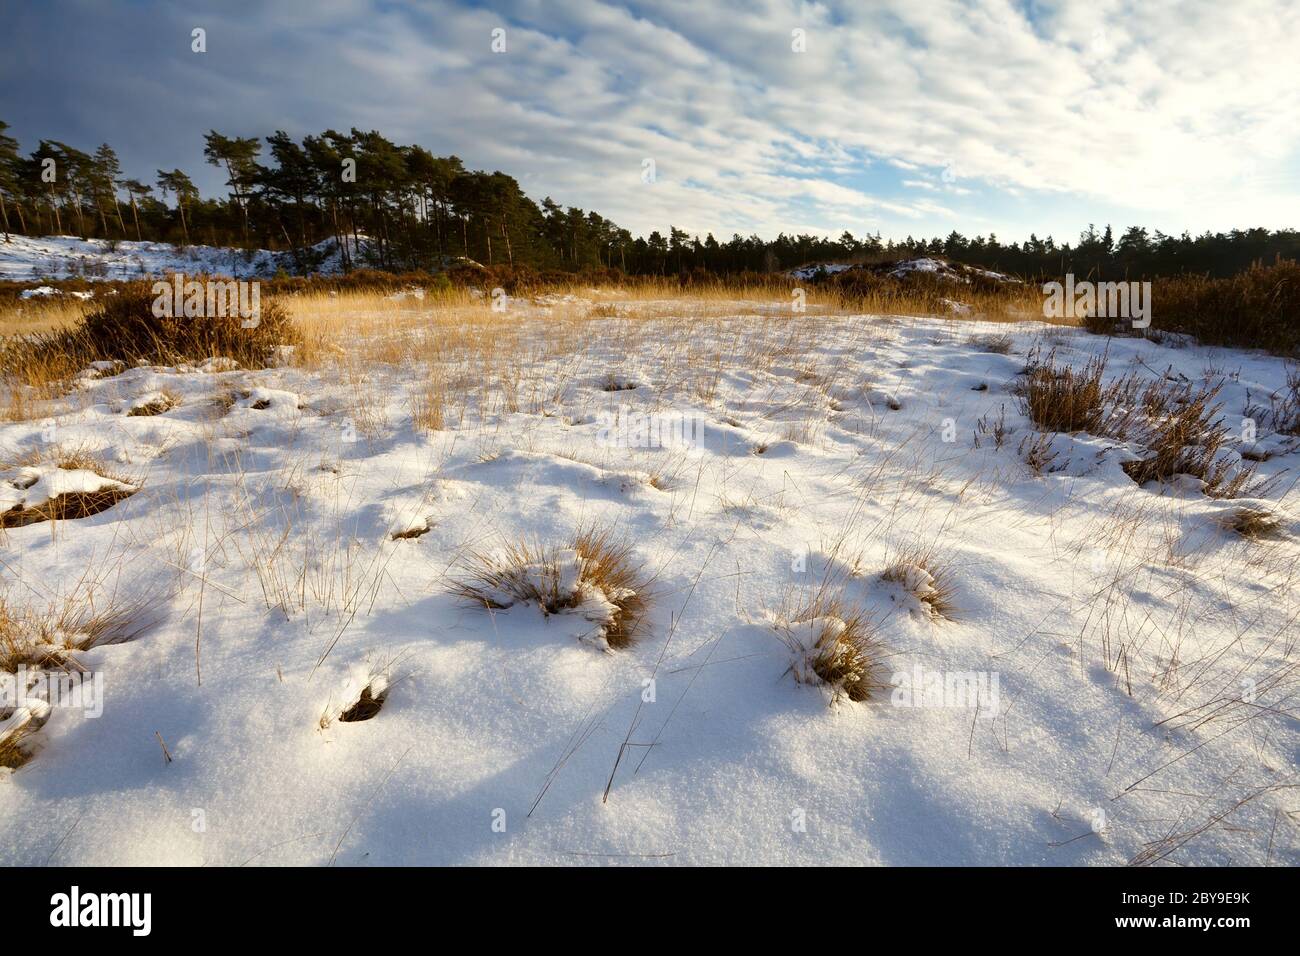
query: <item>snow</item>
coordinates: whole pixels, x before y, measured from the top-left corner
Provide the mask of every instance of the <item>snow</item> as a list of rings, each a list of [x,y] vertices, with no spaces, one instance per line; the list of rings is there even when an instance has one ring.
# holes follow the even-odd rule
[[[1000,282],[1016,282],[1017,280],[998,272],[965,265],[955,266],[942,260],[926,257],[896,263],[888,275],[898,278],[917,272],[932,274],[940,278],[957,282],[969,283],[971,275],[977,275]]]
[[[496,372],[470,375],[465,409],[432,434],[414,429],[407,396],[428,378],[420,362],[369,367],[365,384],[342,368],[110,368],[80,381],[74,402],[55,419],[0,422],[0,450],[14,458],[45,447],[47,435],[141,476],[141,490],[93,517],[7,529],[0,550],[9,601],[50,601],[94,580],[118,599],[152,595],[158,619],[134,639],[77,654],[105,682],[102,716],[52,706],[25,767],[0,774],[0,864],[342,865],[600,862],[819,864],[1120,864],[1250,797],[1236,812],[1171,852],[1173,864],[1300,864],[1285,784],[1297,773],[1294,666],[1298,440],[1258,421],[1259,475],[1282,477],[1269,492],[1237,503],[1206,498],[1194,484],[1135,486],[1120,465],[1139,450],[1089,435],[1053,436],[1059,469],[1035,476],[1016,448],[1033,433],[1012,392],[1032,348],[1045,344],[1074,366],[1109,348],[1108,375],[1177,373],[1197,382],[1223,368],[1222,414],[1236,433],[1245,409],[1285,388],[1285,363],[1259,353],[1101,337],[1041,324],[789,314],[746,308],[706,321],[658,301],[648,318],[628,309],[557,330],[562,308],[511,299],[507,316],[481,311],[524,342],[522,377],[506,403]],[[589,593],[562,614],[502,596],[503,611],[472,606],[449,591],[466,557],[507,541],[571,548],[576,530],[596,523],[626,538],[651,583],[644,634],[630,649],[610,650],[593,639],[619,595]],[[825,582],[869,619],[888,652],[887,674],[922,689],[937,675],[988,675],[997,706],[976,710],[922,693],[839,702],[792,675],[792,648],[771,622],[779,607],[806,607]],[[602,442],[602,410],[703,416],[704,440],[688,450]],[[890,583],[880,574],[916,548],[929,551],[953,586],[953,619],[911,612],[900,592],[933,586],[932,563]],[[563,551],[551,569],[524,569],[532,583],[569,596],[581,589],[582,554]],[[1266,507],[1281,519],[1274,538],[1248,542],[1224,527],[1233,508]],[[88,475],[40,467],[26,490],[4,481],[6,501],[94,483]],[[127,416],[139,398],[165,392],[181,401],[158,416]],[[383,705],[371,720],[337,721],[368,687]],[[789,629],[805,649],[834,622],[815,619]],[[1000,447],[978,425],[1003,414],[1007,436]],[[1007,332],[1011,354],[981,351],[979,340]],[[611,371],[639,388],[604,392]]]
[[[790,271],[788,275],[800,279],[809,279],[822,274],[831,275],[851,269],[852,264],[836,263],[819,263],[800,267]]]
[[[31,289],[24,290],[19,293],[19,298],[23,300],[60,296],[65,294],[62,290],[49,286],[41,286]],[[79,299],[86,300],[94,297],[93,291],[69,291],[67,295]]]
[[[25,281],[40,279],[82,278],[89,280],[126,280],[168,275],[176,273],[221,275],[239,278],[271,278],[281,270],[294,274],[297,265],[291,253],[265,250],[243,250],[197,244],[186,247],[161,242],[115,241],[64,236],[31,237],[11,235],[9,242],[0,242],[0,280]],[[313,270],[328,275],[342,272],[341,252],[335,240],[324,240],[311,248],[310,257],[321,261]],[[21,294],[22,298],[57,295],[59,290],[44,286]],[[348,238],[354,258],[360,259],[355,240]],[[81,299],[93,296],[91,292],[69,293]],[[360,246],[362,256],[369,245],[363,237]]]
[[[898,263],[890,272],[891,276],[899,277],[911,272],[944,273],[948,270],[944,262],[931,258],[925,257],[912,260],[908,260]]]
[[[88,469],[76,468],[62,468],[52,464],[33,466],[0,473],[0,512],[18,508],[35,508],[60,495],[93,493],[106,490],[117,491],[134,491],[135,486],[102,476]]]
[[[866,269],[883,272],[892,278],[903,278],[916,273],[928,274],[940,279],[957,283],[969,283],[973,275],[1004,283],[1016,283],[1020,281],[1001,273],[963,264],[956,264],[931,257],[919,257],[878,266],[840,263],[817,263],[798,267],[787,274],[794,278],[806,280],[825,275],[831,275],[855,269]],[[945,300],[955,313],[968,311],[969,307],[950,300]]]

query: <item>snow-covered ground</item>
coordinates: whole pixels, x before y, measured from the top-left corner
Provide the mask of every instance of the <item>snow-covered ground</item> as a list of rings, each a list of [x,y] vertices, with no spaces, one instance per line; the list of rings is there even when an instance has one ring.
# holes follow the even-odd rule
[[[167,243],[86,239],[69,236],[32,237],[12,235],[9,242],[0,241],[0,280],[17,281],[76,278],[95,280],[126,280],[166,275],[174,273],[222,275],[240,278],[270,278],[282,269],[293,274],[296,265],[290,253],[264,250],[247,250],[201,245],[182,247]],[[329,275],[341,271],[338,243],[326,240],[311,249],[313,256],[321,256],[318,272]]]
[[[836,263],[815,263],[790,270],[789,276],[799,279],[810,279],[822,274],[831,275],[851,269],[852,264]]]
[[[1119,466],[1133,451],[1089,436],[1057,437],[1060,470],[1035,476],[1017,448],[1032,431],[1011,390],[1033,347],[1055,347],[1058,361],[1081,366],[1108,341],[1047,325],[754,313],[687,321],[663,305],[638,318],[630,306],[559,328],[546,308],[512,301],[498,361],[462,362],[454,347],[428,350],[451,399],[441,429],[416,429],[413,397],[431,377],[422,360],[344,371],[141,368],[85,378],[67,408],[48,418],[0,425],[0,447],[12,458],[55,447],[96,454],[139,491],[92,517],[8,529],[0,544],[6,599],[38,606],[97,581],[101,599],[149,595],[151,625],[132,639],[77,655],[103,682],[102,716],[52,707],[27,765],[0,776],[0,864],[802,863],[879,864],[1120,864],[1139,857],[1180,864],[1300,864],[1293,805],[1300,731],[1295,716],[1297,517],[1285,477],[1262,504],[1281,519],[1273,537],[1246,541],[1222,524],[1243,503],[1206,498],[1194,484],[1137,487]],[[471,555],[526,541],[567,547],[580,527],[610,527],[644,566],[649,614],[640,641],[619,651],[593,640],[591,616],[520,603],[492,612],[450,594]],[[1225,422],[1254,414],[1262,477],[1300,468],[1296,439],[1274,433],[1257,408],[1285,386],[1284,362],[1262,355],[1130,339],[1109,341],[1109,372],[1221,381]],[[874,621],[891,687],[859,703],[799,681],[801,630],[773,627],[789,609],[808,604],[824,584]],[[339,721],[367,687],[385,700],[372,720]],[[927,597],[942,577],[956,610],[939,617]],[[15,464],[0,480],[49,480],[49,471]],[[179,402],[156,415],[130,414],[162,396]],[[461,326],[433,324],[429,341],[451,341]],[[938,676],[949,694],[904,693]],[[962,674],[981,681],[982,694],[961,695]],[[666,433],[689,442],[648,448]]]
[[[802,266],[789,271],[788,276],[799,279],[811,279],[823,275],[832,275],[856,269],[867,270],[887,275],[893,278],[903,278],[916,273],[932,275],[940,279],[961,283],[969,283],[974,275],[999,282],[1014,283],[1019,281],[1005,274],[959,263],[953,263],[931,257],[920,257],[889,263],[855,264],[837,263],[816,263]]]

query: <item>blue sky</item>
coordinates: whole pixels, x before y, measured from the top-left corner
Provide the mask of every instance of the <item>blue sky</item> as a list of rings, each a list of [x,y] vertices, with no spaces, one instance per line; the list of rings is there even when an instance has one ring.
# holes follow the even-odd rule
[[[1071,240],[1089,223],[1140,224],[1168,231],[1300,226],[1300,83],[1300,2],[925,0],[604,3],[530,0],[496,3],[323,0],[269,4],[248,2],[0,0],[0,114],[28,150],[43,136],[89,149],[105,140],[117,147],[128,175],[152,179],[155,168],[180,166],[209,194],[222,190],[222,176],[202,162],[202,132],[212,127],[232,136],[362,127],[516,176],[530,195],[597,210],[640,234],[674,225],[694,233],[879,232],[887,236],[997,233],[1005,241],[1036,233]],[[207,53],[190,51],[193,28],[207,30]],[[492,52],[492,30],[505,29],[506,51]],[[655,182],[641,181],[646,158],[655,160]]]

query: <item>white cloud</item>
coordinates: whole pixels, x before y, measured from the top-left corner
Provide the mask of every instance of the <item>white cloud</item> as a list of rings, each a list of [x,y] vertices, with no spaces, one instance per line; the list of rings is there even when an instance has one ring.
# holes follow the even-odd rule
[[[1155,4],[1129,0],[1037,1],[1033,20],[1011,0],[709,3],[687,0],[634,4],[524,0],[484,11],[445,2],[414,8],[331,0],[306,12],[252,4],[192,13],[170,3],[142,38],[120,7],[86,51],[87,69],[59,82],[86,127],[107,104],[129,107],[114,127],[93,134],[114,142],[131,125],[184,138],[197,157],[201,132],[211,126],[244,135],[360,126],[513,174],[534,194],[597,210],[639,233],[674,225],[699,233],[862,230],[911,231],[917,225],[984,221],[1004,232],[1016,194],[1124,210],[1155,226],[1287,225],[1300,218],[1300,187],[1290,164],[1300,153],[1300,85],[1292,81],[1300,53],[1300,3],[1245,0]],[[190,22],[205,23],[212,53],[200,60],[176,50],[142,59],[137,48],[187,35]],[[508,53],[491,53],[491,29],[507,29]],[[639,181],[644,157],[657,161],[658,182]],[[790,30],[806,31],[807,53],[791,52]]]

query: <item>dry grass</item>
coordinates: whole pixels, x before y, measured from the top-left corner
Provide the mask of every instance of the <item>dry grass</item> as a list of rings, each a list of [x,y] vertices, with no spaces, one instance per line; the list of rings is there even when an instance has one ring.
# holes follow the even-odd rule
[[[1006,355],[1010,354],[1014,345],[1014,339],[1008,332],[996,335],[990,335],[974,338],[971,344],[977,349],[982,352]]]
[[[20,337],[42,333],[50,333],[72,328],[79,324],[86,314],[97,306],[95,301],[69,296],[34,297],[10,303],[0,303],[0,337]]]
[[[1272,265],[1257,265],[1232,277],[1181,276],[1154,280],[1152,290],[1152,330],[1191,334],[1204,344],[1266,349],[1282,355],[1300,355],[1300,324],[1295,320],[1300,311],[1300,262],[1280,261]],[[1102,326],[1093,331],[1110,331]]]
[[[1020,410],[1044,432],[1082,432],[1119,441],[1135,441],[1148,449],[1142,460],[1123,464],[1124,471],[1139,485],[1154,481],[1166,484],[1180,474],[1203,480],[1207,496],[1225,499],[1258,492],[1252,467],[1243,467],[1226,452],[1234,440],[1219,416],[1221,405],[1215,403],[1221,385],[1180,382],[1167,376],[1142,384],[1135,371],[1105,383],[1106,356],[1093,357],[1080,369],[1057,365],[1053,353],[1043,358],[1032,356],[1019,390]],[[1020,452],[1036,475],[1049,470],[1053,459],[1048,434],[1022,440]]]
[[[166,412],[178,406],[181,402],[181,396],[173,390],[165,389],[160,391],[157,397],[149,401],[132,407],[127,413],[128,417],[138,417],[155,416]]]
[[[847,603],[842,597],[829,595],[823,591],[799,608],[779,615],[774,623],[777,634],[793,655],[790,671],[797,682],[825,686],[830,690],[833,702],[845,697],[854,702],[865,702],[889,686],[884,676],[883,662],[889,655],[886,647],[878,637],[873,623],[862,610]]]
[[[1032,356],[1019,392],[1021,411],[1038,427],[1047,431],[1068,433],[1081,432],[1101,434],[1106,420],[1108,391],[1102,380],[1106,365],[1105,357],[1094,357],[1080,370],[1056,365],[1054,352],[1043,359]]]
[[[81,588],[64,600],[43,606],[16,604],[5,594],[0,594],[0,674],[17,675],[19,670],[78,672],[86,670],[75,655],[92,647],[132,640],[152,622],[157,603],[154,596],[146,595],[128,604],[108,603],[97,608],[90,589]],[[17,769],[33,756],[28,741],[45,719],[23,719],[23,715],[0,701],[0,723],[11,722],[0,741],[0,767]]]
[[[959,614],[954,600],[956,591],[955,580],[949,567],[938,560],[930,549],[915,547],[898,553],[881,575],[882,580],[899,585],[927,608],[932,617],[952,620]]]
[[[409,391],[408,399],[413,426],[419,431],[434,432],[443,429],[445,422],[444,410],[446,401],[444,382],[432,371],[421,383]]]
[[[451,584],[451,592],[486,609],[503,610],[517,603],[535,603],[547,616],[575,612],[597,625],[597,633],[611,649],[627,648],[638,638],[647,605],[646,583],[632,557],[632,545],[615,541],[610,530],[581,530],[570,544],[562,548],[521,542],[508,544],[495,554],[473,553],[466,560],[466,577]]]
[[[0,671],[12,673],[20,666],[49,669],[75,667],[75,653],[106,644],[122,643],[135,638],[152,620],[156,600],[149,595],[125,604],[110,601],[98,607],[83,588],[64,600],[43,606],[17,604],[0,594]]]
[[[241,317],[158,317],[153,312],[155,297],[147,283],[124,286],[118,295],[96,301],[76,323],[53,323],[46,329],[0,339],[0,375],[11,382],[38,389],[60,384],[66,391],[76,373],[95,361],[121,361],[129,364],[199,362],[217,356],[228,357],[248,367],[262,367],[272,360],[278,346],[301,344],[301,335],[282,306],[270,298],[261,303],[258,325],[245,329]]]
[[[1043,432],[1034,432],[1022,438],[1017,449],[1018,453],[1035,476],[1039,477],[1052,472],[1058,456],[1057,452],[1053,449],[1053,434]]]
[[[31,758],[32,754],[24,744],[24,739],[27,735],[25,727],[13,729],[0,738],[0,768],[15,770],[27,763]]]
[[[1254,479],[1254,466],[1241,466],[1226,452],[1234,440],[1219,417],[1220,406],[1213,404],[1218,392],[1217,386],[1163,388],[1157,382],[1145,392],[1143,404],[1147,414],[1139,437],[1150,453],[1142,461],[1124,463],[1124,471],[1139,485],[1152,481],[1167,483],[1179,474],[1190,475],[1204,482],[1205,494],[1215,498],[1230,498],[1262,492]]]
[[[1256,539],[1272,537],[1279,533],[1282,522],[1280,515],[1267,509],[1256,507],[1243,507],[1234,510],[1224,517],[1222,521],[1224,527],[1246,539]]]
[[[987,413],[977,420],[974,432],[974,444],[976,448],[981,447],[984,439],[992,439],[995,448],[999,449],[1003,447],[1011,433],[1006,423],[1006,409],[1004,405],[999,407],[999,411],[996,419],[992,417],[992,413]]]

